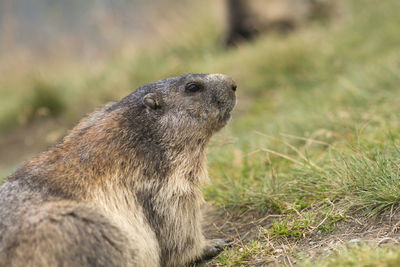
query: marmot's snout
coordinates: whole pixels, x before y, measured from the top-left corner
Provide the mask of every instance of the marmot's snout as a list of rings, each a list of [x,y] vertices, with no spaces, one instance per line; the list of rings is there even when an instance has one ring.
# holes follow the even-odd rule
[[[219,113],[219,120],[224,126],[228,120],[229,120],[231,116],[230,114],[236,104],[236,94],[237,86],[233,79],[226,75],[220,74],[209,74],[207,78],[212,84],[213,103],[218,107]]]
[[[236,91],[237,87],[236,83],[234,82],[232,78],[226,75],[222,74],[209,74],[208,77],[211,80],[221,84],[224,89],[230,90],[234,92]]]
[[[236,94],[237,86],[233,79],[226,75],[222,74],[210,74],[208,78],[215,82],[214,87],[214,93],[217,99],[216,99],[221,105],[221,111],[230,113],[234,107],[236,103]]]

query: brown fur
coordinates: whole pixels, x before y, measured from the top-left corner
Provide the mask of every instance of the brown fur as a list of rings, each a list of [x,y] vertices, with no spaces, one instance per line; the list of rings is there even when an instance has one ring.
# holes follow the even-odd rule
[[[217,255],[225,243],[220,240],[206,240],[202,234],[200,205],[204,202],[199,188],[208,181],[206,166],[205,147],[211,135],[225,125],[235,102],[235,85],[231,79],[222,75],[196,75],[192,74],[164,80],[143,86],[119,102],[112,103],[96,111],[78,124],[63,141],[26,164],[7,179],[0,189],[0,266],[175,266],[184,265]],[[201,90],[191,92],[189,86],[195,83]]]

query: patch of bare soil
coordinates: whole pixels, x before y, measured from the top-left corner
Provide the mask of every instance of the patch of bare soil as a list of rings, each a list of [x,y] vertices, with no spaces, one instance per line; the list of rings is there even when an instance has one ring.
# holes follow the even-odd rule
[[[249,212],[240,214],[235,214],[228,211],[215,210],[210,204],[205,208],[204,225],[204,232],[207,238],[223,238],[233,240],[232,246],[244,247],[244,245],[253,240],[260,241],[266,244],[263,250],[247,257],[239,266],[272,266],[279,265],[296,266],[299,254],[303,258],[307,258],[312,260],[331,253],[350,244],[354,245],[364,243],[379,246],[394,246],[400,244],[400,207],[394,210],[376,216],[372,218],[367,218],[361,214],[352,216],[346,216],[344,220],[335,223],[335,230],[329,233],[318,231],[313,231],[300,238],[272,238],[262,230],[272,226],[273,221],[280,218],[284,218],[285,215],[272,215],[260,216],[254,213]],[[217,266],[209,262],[205,266]]]

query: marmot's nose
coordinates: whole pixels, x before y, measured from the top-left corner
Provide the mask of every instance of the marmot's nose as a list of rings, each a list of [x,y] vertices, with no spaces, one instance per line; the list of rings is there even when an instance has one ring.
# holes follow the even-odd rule
[[[234,83],[233,79],[228,76],[224,75],[225,80],[228,86],[228,88],[232,89],[231,90],[235,92],[237,90],[237,86],[235,82]]]

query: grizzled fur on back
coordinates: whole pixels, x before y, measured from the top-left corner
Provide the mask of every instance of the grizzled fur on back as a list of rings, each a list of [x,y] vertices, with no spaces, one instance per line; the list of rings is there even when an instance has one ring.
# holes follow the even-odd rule
[[[189,74],[145,85],[121,100],[107,105],[91,114],[80,122],[60,143],[28,162],[7,179],[0,188],[0,266],[172,266],[183,265],[216,255],[224,243],[220,240],[205,240],[200,227],[201,217],[200,207],[203,201],[200,190],[202,184],[208,181],[206,166],[205,148],[211,136],[225,125],[235,104],[236,85],[229,77],[219,74]]]

